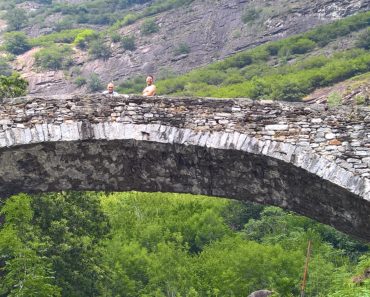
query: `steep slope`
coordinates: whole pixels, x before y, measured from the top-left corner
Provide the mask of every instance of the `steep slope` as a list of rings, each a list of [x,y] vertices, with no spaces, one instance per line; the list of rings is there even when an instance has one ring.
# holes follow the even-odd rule
[[[134,36],[136,49],[130,51],[123,49],[120,43],[114,43],[107,37],[105,42],[112,52],[108,59],[93,59],[83,51],[75,49],[73,57],[74,71],[64,71],[62,79],[60,71],[36,71],[35,67],[25,68],[15,67],[30,81],[30,94],[57,94],[75,91],[87,91],[86,86],[78,89],[74,82],[77,76],[87,78],[95,72],[104,84],[109,81],[121,82],[138,75],[145,76],[148,72],[158,76],[167,73],[183,73],[192,69],[226,57],[241,50],[254,47],[269,41],[279,39],[306,31],[313,27],[363,11],[369,10],[370,0],[347,0],[337,1],[329,0],[308,2],[301,0],[268,0],[264,1],[242,0],[228,1],[197,0],[188,5],[156,14],[152,18],[159,31],[151,34],[143,34],[143,24],[146,20],[141,18],[132,24],[119,28],[118,33],[122,36]],[[144,10],[147,5],[134,8],[138,11]],[[53,15],[48,17],[53,20]]]

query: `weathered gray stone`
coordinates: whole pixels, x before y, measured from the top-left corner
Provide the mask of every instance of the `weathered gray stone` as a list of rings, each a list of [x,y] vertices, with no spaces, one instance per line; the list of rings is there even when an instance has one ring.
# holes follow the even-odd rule
[[[370,124],[362,121],[370,112],[368,108],[359,108],[352,124],[351,110],[322,110],[300,104],[287,104],[276,102],[253,102],[249,100],[226,100],[174,98],[145,98],[140,96],[107,98],[95,95],[85,96],[41,98],[5,99],[5,108],[0,109],[0,117],[3,124],[0,128],[0,195],[5,196],[21,191],[26,192],[54,191],[71,189],[80,190],[117,190],[170,191],[203,194],[276,205],[289,209],[331,225],[343,231],[370,241],[370,139],[364,136],[370,134]]]

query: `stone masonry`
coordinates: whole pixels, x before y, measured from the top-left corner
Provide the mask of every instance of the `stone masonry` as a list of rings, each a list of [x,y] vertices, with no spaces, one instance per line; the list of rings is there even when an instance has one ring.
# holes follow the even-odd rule
[[[6,197],[19,191],[28,193],[67,190],[101,190],[122,191],[129,190],[183,192],[252,201],[279,206],[313,218],[359,238],[370,241],[370,109],[366,107],[359,108],[347,107],[326,110],[321,106],[254,101],[239,99],[174,98],[130,96],[108,97],[101,95],[77,95],[79,96],[28,97],[4,100],[0,106],[0,196]]]

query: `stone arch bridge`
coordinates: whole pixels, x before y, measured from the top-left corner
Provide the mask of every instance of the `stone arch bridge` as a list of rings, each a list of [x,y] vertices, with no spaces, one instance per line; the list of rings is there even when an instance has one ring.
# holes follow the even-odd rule
[[[128,96],[108,97],[101,95],[56,96],[52,97],[28,97],[4,100],[0,105],[0,198],[20,192],[28,193],[67,190],[151,191],[182,192],[237,199],[279,206],[315,219],[361,239],[370,241],[370,109],[365,107],[333,109],[326,110],[322,107],[272,102],[257,102],[244,99],[227,100],[215,99],[201,99]]]

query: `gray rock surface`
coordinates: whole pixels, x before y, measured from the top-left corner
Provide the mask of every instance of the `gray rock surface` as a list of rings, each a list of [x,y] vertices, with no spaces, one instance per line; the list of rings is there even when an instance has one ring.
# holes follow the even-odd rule
[[[248,100],[235,100],[171,98],[158,97],[148,98],[138,96],[126,97],[112,97],[100,95],[81,95],[79,96],[33,97],[6,99],[0,106],[0,195],[5,196],[22,191],[31,192],[70,190],[106,190],[123,191],[128,190],[182,192],[230,198],[280,206],[323,222],[362,239],[370,240],[370,165],[370,122],[363,121],[370,115],[370,108],[324,109],[318,106],[308,106],[301,104],[284,104],[277,102],[256,102]]]
[[[93,72],[97,73],[104,83],[111,81],[121,81],[133,76],[142,75],[145,83],[144,76],[150,72],[156,76],[164,72],[183,73],[195,68],[226,57],[241,50],[251,48],[269,41],[283,38],[306,31],[316,26],[362,11],[370,10],[370,0],[344,0],[338,1],[330,0],[314,1],[296,0],[269,0],[265,1],[247,0],[223,0],[217,1],[205,0],[195,0],[191,5],[154,15],[159,31],[153,35],[142,36],[140,29],[143,20],[139,21],[120,30],[121,35],[134,35],[137,48],[133,51],[124,51],[118,43],[109,44],[112,50],[112,56],[107,60],[92,60],[87,56],[78,51],[75,56],[75,63],[81,67],[81,75],[87,78]],[[62,85],[59,80],[47,73],[36,74],[25,69],[21,70],[30,81],[30,93],[47,95],[68,93],[78,88],[73,84],[74,78],[64,77]],[[247,23],[242,22],[242,17],[250,8],[260,11],[259,17]],[[188,45],[190,52],[185,54],[176,54],[176,49],[182,44]]]

